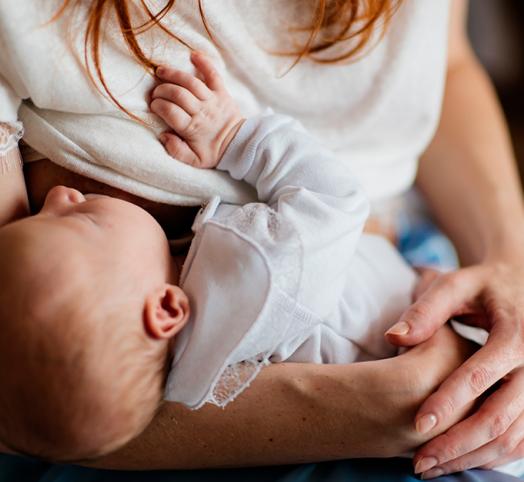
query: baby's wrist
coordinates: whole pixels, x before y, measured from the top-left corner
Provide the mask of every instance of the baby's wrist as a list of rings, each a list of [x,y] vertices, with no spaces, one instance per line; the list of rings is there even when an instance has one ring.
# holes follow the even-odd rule
[[[229,127],[228,131],[224,138],[219,151],[218,155],[217,164],[218,164],[231,143],[246,120],[245,118],[240,118],[233,121],[231,127]]]

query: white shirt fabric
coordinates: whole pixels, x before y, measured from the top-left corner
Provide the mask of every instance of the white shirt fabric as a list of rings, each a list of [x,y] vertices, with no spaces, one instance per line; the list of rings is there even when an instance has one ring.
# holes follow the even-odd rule
[[[203,0],[207,22],[215,42],[210,39],[201,20],[197,0],[186,0],[178,4],[164,19],[164,24],[194,48],[205,51],[213,58],[229,89],[245,116],[257,115],[268,107],[298,119],[311,133],[329,147],[343,166],[351,168],[372,201],[388,198],[407,189],[415,176],[418,157],[428,144],[438,122],[444,84],[449,0],[405,0],[394,16],[384,38],[378,39],[378,32],[363,57],[346,64],[321,64],[304,59],[285,75],[294,58],[272,54],[293,47],[292,28],[307,23],[313,14],[303,0]],[[84,18],[87,2],[80,2],[76,15],[67,14],[55,22],[47,23],[63,0],[47,0],[35,6],[34,0],[1,0],[0,5],[0,122],[24,122],[26,143],[62,167],[148,199],[164,203],[197,205],[217,195],[225,202],[243,204],[256,199],[256,194],[246,183],[234,181],[225,172],[199,171],[170,158],[156,139],[166,126],[149,112],[146,98],[155,82],[132,57],[125,46],[112,15],[107,15],[102,55],[102,68],[110,90],[126,108],[146,121],[145,126],[129,119],[89,81],[83,63]],[[191,71],[187,48],[156,29],[138,37],[147,55],[156,61]],[[162,0],[145,0],[155,12],[165,4]]]
[[[221,202],[217,197],[198,215],[193,226],[195,237],[181,275],[180,284],[189,297],[192,310],[188,324],[175,341],[174,358],[166,389],[166,398],[197,409],[207,402],[223,406],[244,390],[265,363],[285,361],[328,363],[344,363],[392,356],[396,351],[384,341],[383,334],[409,304],[416,277],[394,248],[382,238],[361,234],[370,208],[365,194],[353,175],[330,151],[313,140],[298,122],[282,115],[267,114],[247,120],[227,150],[218,167],[236,179],[245,181],[256,190],[260,202],[239,206]]]

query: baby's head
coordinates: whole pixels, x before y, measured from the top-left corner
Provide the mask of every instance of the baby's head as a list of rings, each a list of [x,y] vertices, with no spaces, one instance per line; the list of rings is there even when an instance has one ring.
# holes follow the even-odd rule
[[[50,190],[40,214],[0,228],[0,441],[17,452],[57,461],[67,461],[94,458],[118,448],[142,431],[151,419],[162,398],[170,341],[186,322],[189,312],[188,300],[182,291],[172,284],[178,281],[177,270],[170,256],[168,243],[161,228],[149,214],[132,204],[108,197],[83,195],[77,191],[63,187]]]

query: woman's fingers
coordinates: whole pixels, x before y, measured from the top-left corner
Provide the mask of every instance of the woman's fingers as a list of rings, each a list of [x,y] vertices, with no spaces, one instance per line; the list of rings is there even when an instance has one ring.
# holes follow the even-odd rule
[[[497,453],[497,457],[486,463],[482,463],[477,465],[479,468],[489,470],[514,461],[524,458],[524,440],[522,436],[524,432],[524,420],[519,420],[519,424],[518,429],[516,429],[512,439],[512,436],[505,437],[501,444],[496,444],[496,442],[489,444],[494,446],[493,452]],[[521,440],[515,446],[516,440]],[[512,451],[510,451],[512,447],[514,447]]]
[[[210,59],[202,52],[194,51],[191,55],[191,60],[196,69],[201,73],[208,88],[214,91],[218,91],[225,90],[225,87],[221,78]]]
[[[416,427],[418,432],[426,433],[434,428],[444,424],[460,409],[475,400],[489,388],[515,368],[515,360],[507,356],[508,350],[507,336],[503,334],[492,334],[485,345],[447,378],[435,393],[428,397],[419,409],[416,418]],[[497,413],[505,413],[506,407],[497,404]],[[464,434],[465,438],[470,434]]]
[[[164,99],[156,98],[151,102],[150,107],[151,111],[163,119],[168,126],[179,134],[183,134],[191,122],[191,117],[187,112],[177,105]]]
[[[174,133],[167,132],[160,135],[160,139],[166,150],[172,157],[184,163],[192,166],[199,167],[200,161],[197,155],[192,150],[186,142]]]
[[[412,296],[412,301],[415,302],[430,286],[442,273],[442,272],[436,270],[431,268],[421,267],[414,267],[415,271],[419,274],[419,279],[416,286]]]
[[[156,74],[158,78],[166,83],[169,83],[177,85],[186,89],[200,100],[205,100],[209,98],[210,94],[208,87],[199,79],[193,75],[167,66],[161,66],[156,69]]]
[[[482,277],[475,274],[475,268],[468,268],[456,272],[443,274],[433,281],[431,285],[401,317],[398,323],[389,329],[386,333],[388,340],[393,344],[401,346],[412,346],[428,339],[444,324],[455,315],[460,315],[466,313],[465,307],[478,295],[482,287]]]
[[[177,105],[190,115],[192,116],[199,112],[201,108],[200,100],[195,97],[189,90],[177,85],[168,83],[164,83],[157,86],[152,93],[152,99],[163,99],[171,102]]]
[[[524,456],[524,415],[521,415],[505,433],[496,439],[474,451],[447,463],[435,467],[422,474],[423,479],[428,479],[447,474],[463,471],[473,468],[492,469],[499,466],[516,460]]]
[[[524,419],[522,415],[524,408],[524,372],[519,370],[509,378],[507,382],[486,400],[478,411],[468,418],[454,426],[445,433],[435,438],[423,446],[416,454],[414,460],[416,473],[426,472],[434,467],[449,473],[485,464],[508,451],[508,444],[512,443],[511,451],[516,448],[515,434],[524,437]]]

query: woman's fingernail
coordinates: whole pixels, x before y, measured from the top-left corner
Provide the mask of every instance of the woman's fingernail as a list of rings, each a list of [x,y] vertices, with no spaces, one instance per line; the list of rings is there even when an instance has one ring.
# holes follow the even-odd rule
[[[423,416],[419,418],[416,422],[416,429],[420,434],[424,434],[428,432],[434,428],[437,424],[437,418],[434,414],[430,413]]]
[[[428,471],[420,475],[422,480],[426,480],[442,476],[446,472],[441,468],[436,468]]]
[[[421,459],[420,459],[415,466],[414,472],[417,474],[428,471],[434,467],[438,464],[438,460],[434,457],[425,457]]]
[[[405,335],[409,332],[410,328],[410,326],[405,322],[399,322],[391,327],[386,333],[386,334],[399,335]]]

